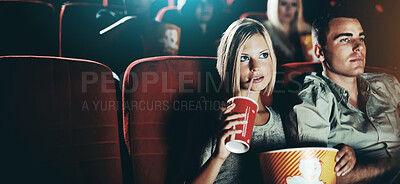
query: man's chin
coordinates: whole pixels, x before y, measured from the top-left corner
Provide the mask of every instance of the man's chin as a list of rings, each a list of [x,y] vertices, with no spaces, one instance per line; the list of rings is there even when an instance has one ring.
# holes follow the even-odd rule
[[[352,75],[354,76],[358,76],[363,74],[364,72],[364,68],[365,67],[353,70],[352,74],[353,73]]]

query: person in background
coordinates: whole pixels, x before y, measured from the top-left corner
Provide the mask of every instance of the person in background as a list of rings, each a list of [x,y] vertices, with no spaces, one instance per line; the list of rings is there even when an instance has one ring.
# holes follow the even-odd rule
[[[309,61],[313,61],[312,54],[312,45],[310,31],[310,24],[306,23],[303,17],[303,7],[302,0],[268,0],[267,5],[267,12],[268,20],[263,23],[266,28],[271,35],[272,42],[276,51],[278,62],[278,66],[290,62]]]
[[[276,76],[276,58],[270,37],[264,26],[259,22],[252,19],[245,18],[233,22],[224,33],[218,48],[217,65],[217,69],[220,76],[222,85],[226,94],[222,95],[227,99],[234,96],[247,96],[248,91],[250,91],[248,97],[257,102],[259,108],[255,120],[251,143],[249,151],[243,154],[234,154],[228,151],[225,146],[225,142],[228,137],[242,131],[233,129],[234,125],[245,124],[240,118],[244,117],[243,114],[231,113],[235,106],[234,103],[223,109],[219,128],[204,147],[200,157],[201,167],[199,171],[190,182],[203,184],[208,183],[262,183],[262,180],[258,158],[258,154],[262,152],[284,148],[286,147],[286,142],[280,115],[270,107],[264,106],[261,100],[261,95],[265,94],[271,94],[275,84]],[[352,148],[344,146],[347,148],[340,150],[336,159],[342,159],[340,158]],[[353,166],[355,162],[346,162],[343,158],[340,164],[349,166]],[[341,172],[348,172],[352,167],[341,168]],[[256,78],[250,89],[248,89],[252,78]]]
[[[181,29],[181,38],[179,55],[202,56],[216,56],[217,48],[216,50],[217,41],[220,37],[223,31],[228,25],[223,21],[222,6],[221,1],[213,0],[187,0],[184,6],[182,7],[180,19],[178,25]]]
[[[398,113],[400,109],[400,85],[397,79],[390,75],[382,73],[363,73],[366,62],[366,54],[365,33],[358,19],[344,16],[325,16],[314,21],[312,31],[315,55],[321,62],[324,71],[305,76],[301,89],[297,94],[298,100],[284,117],[290,117],[285,123],[285,128],[289,144],[332,147],[336,145],[346,144],[354,148],[357,158],[357,166],[346,175],[337,178],[338,183],[399,183],[400,167],[399,157],[400,153],[400,118]],[[345,159],[355,159],[353,156]]]

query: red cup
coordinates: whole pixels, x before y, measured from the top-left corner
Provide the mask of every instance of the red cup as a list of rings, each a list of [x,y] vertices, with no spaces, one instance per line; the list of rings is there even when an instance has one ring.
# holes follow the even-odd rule
[[[247,123],[242,125],[237,125],[233,127],[233,129],[242,130],[242,133],[235,134],[228,137],[225,145],[227,149],[231,152],[236,153],[244,153],[248,151],[250,147],[250,143],[252,135],[255,118],[258,110],[258,105],[253,99],[246,97],[239,96],[237,97],[233,97],[228,100],[227,104],[229,105],[235,102],[235,108],[231,111],[237,113],[243,113],[247,116],[238,120],[241,120],[247,121]]]

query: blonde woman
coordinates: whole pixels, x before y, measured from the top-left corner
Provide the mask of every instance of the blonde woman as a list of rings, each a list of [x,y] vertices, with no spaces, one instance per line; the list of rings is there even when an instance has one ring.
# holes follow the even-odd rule
[[[302,48],[301,35],[310,35],[311,29],[310,25],[304,21],[303,14],[303,7],[302,0],[268,0],[267,5],[267,12],[268,20],[262,23],[267,29],[270,34],[277,55],[278,61],[278,66],[289,62],[300,61],[305,61],[308,54],[303,52]]]
[[[247,153],[239,154],[230,153],[225,147],[225,140],[229,136],[240,132],[231,128],[235,125],[244,123],[237,119],[244,116],[241,114],[234,114],[230,112],[236,106],[233,104],[224,109],[221,123],[223,128],[219,130],[217,135],[210,139],[209,143],[205,148],[201,157],[202,167],[199,173],[192,182],[195,183],[261,183],[261,177],[259,169],[257,153],[286,147],[286,143],[280,116],[272,109],[263,105],[260,96],[262,93],[271,94],[275,84],[276,68],[276,59],[269,34],[260,22],[250,19],[241,19],[232,23],[223,35],[218,50],[217,69],[227,93],[225,100],[233,96],[246,96],[251,78],[256,78],[250,90],[249,97],[258,103],[259,107],[256,117],[251,143],[250,149]]]

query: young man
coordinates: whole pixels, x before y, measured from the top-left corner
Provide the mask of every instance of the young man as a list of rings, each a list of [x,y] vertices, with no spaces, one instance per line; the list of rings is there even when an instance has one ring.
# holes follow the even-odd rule
[[[338,183],[349,183],[375,181],[391,180],[398,174],[400,162],[395,158],[400,156],[400,119],[398,113],[400,105],[400,85],[395,77],[385,74],[364,73],[366,58],[365,34],[359,21],[354,18],[338,17],[334,18],[328,17],[318,18],[314,23],[312,31],[314,48],[314,53],[322,64],[323,72],[318,74],[312,74],[305,77],[302,90],[298,94],[300,103],[293,106],[289,115],[290,120],[286,125],[287,134],[291,134],[291,140],[299,145],[303,144],[333,147],[337,145],[344,144],[351,146],[356,153],[357,159],[356,167],[346,176],[338,177]]]

